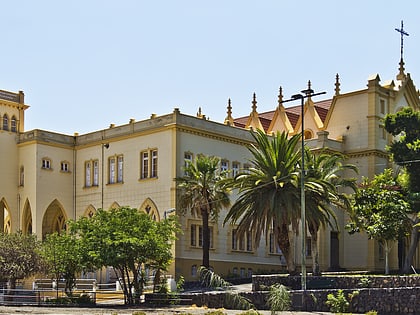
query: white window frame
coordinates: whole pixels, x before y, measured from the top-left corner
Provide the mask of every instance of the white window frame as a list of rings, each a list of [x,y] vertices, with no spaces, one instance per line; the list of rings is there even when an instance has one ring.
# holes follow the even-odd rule
[[[43,158],[42,161],[42,169],[51,169],[51,159],[47,158]]]

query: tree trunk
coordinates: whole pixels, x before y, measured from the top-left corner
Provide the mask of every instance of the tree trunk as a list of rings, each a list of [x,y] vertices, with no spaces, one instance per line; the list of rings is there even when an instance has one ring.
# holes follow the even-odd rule
[[[311,245],[312,265],[312,273],[314,276],[318,276],[321,275],[319,264],[319,259],[318,242],[317,244],[318,236],[318,231],[311,231],[310,229],[311,237]]]
[[[281,250],[283,255],[285,258],[287,266],[287,269],[290,275],[296,275],[297,273],[293,255],[294,254],[292,246],[292,242],[290,241],[289,232],[289,228],[287,224],[281,224],[283,225],[277,227],[278,229],[278,236],[277,241],[278,245]]]
[[[203,235],[202,236],[202,240],[203,244],[202,245],[203,255],[202,264],[205,268],[209,269],[210,265],[209,260],[210,240],[209,219],[209,214],[206,208],[201,210],[202,218],[202,231]]]
[[[413,226],[411,233],[409,249],[407,255],[406,255],[403,268],[402,273],[407,274],[412,273],[412,269],[411,269],[413,258],[415,254],[417,247],[419,239],[419,228],[415,226]],[[416,216],[413,225],[415,225],[419,223],[420,219]]]
[[[385,274],[388,275],[389,275],[390,270],[389,269],[389,251],[390,253],[389,243],[386,239],[384,242],[385,258]]]

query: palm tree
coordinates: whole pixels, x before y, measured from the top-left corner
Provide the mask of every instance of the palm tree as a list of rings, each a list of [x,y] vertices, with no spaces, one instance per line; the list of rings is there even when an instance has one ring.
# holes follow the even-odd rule
[[[256,144],[248,148],[254,158],[250,162],[252,167],[227,182],[227,186],[238,189],[239,196],[225,218],[224,223],[238,224],[238,237],[252,230],[256,245],[259,244],[262,235],[266,236],[272,231],[286,261],[289,273],[294,274],[296,269],[293,257],[293,237],[292,232],[297,230],[300,216],[300,198],[298,166],[301,156],[298,146],[300,138],[299,134],[288,138],[287,132],[278,133],[271,137],[267,136],[263,131],[258,130],[252,133]]]
[[[305,188],[306,220],[307,228],[311,236],[311,242],[312,258],[313,262],[312,271],[315,276],[320,274],[319,264],[318,243],[318,233],[320,229],[329,226],[333,229],[337,229],[337,223],[334,208],[341,208],[347,211],[351,210],[351,204],[349,196],[341,190],[345,188],[349,188],[356,192],[356,180],[353,178],[347,178],[342,176],[345,170],[350,170],[356,172],[358,171],[353,165],[343,164],[343,156],[339,154],[332,154],[324,152],[316,153],[309,150],[305,150]]]
[[[193,215],[201,216],[202,220],[202,233],[203,245],[202,243],[203,254],[202,265],[206,268],[210,267],[209,255],[210,243],[210,238],[209,219],[217,219],[219,213],[221,209],[230,205],[229,192],[227,188],[221,184],[226,174],[220,171],[220,159],[216,157],[211,157],[199,154],[194,161],[184,167],[185,175],[176,179],[179,190],[178,198],[178,205],[181,212],[190,210]]]

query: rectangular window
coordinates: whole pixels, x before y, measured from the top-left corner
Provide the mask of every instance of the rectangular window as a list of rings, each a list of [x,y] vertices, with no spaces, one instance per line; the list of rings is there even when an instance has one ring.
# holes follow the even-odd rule
[[[157,178],[158,174],[158,151],[157,149],[153,149],[151,150],[147,150],[143,151],[140,153],[141,165],[140,177],[141,179],[152,178]]]
[[[117,155],[110,157],[108,160],[109,166],[108,171],[109,169],[108,176],[109,174],[108,182],[109,184],[122,183],[123,181],[123,155]]]
[[[382,114],[386,114],[386,104],[385,100],[381,99],[380,102],[380,113]]]
[[[252,245],[252,233],[248,231],[246,234],[246,251],[250,251],[249,252],[253,250]]]
[[[200,249],[203,245],[203,230],[202,225],[196,224],[191,224],[190,229],[190,245],[193,247],[200,247]],[[210,239],[210,248],[213,248],[213,227],[209,225]]]
[[[197,230],[196,232],[197,226],[198,225],[192,224],[191,227],[190,244],[190,245],[195,247],[197,243],[197,237],[196,239]]]
[[[42,159],[42,168],[45,169],[50,169],[51,167],[51,161],[48,159]]]
[[[91,185],[91,161],[87,161],[86,163],[85,161],[85,187],[90,187]]]
[[[94,160],[93,163],[93,186],[99,186],[99,164],[98,160]]]
[[[121,155],[116,159],[118,159],[117,180],[118,183],[122,183],[123,181],[123,156]]]
[[[69,163],[67,162],[62,162],[60,163],[61,167],[61,171],[63,172],[67,172],[71,171],[69,169]]]
[[[232,250],[236,250],[250,252],[253,250],[252,247],[252,233],[249,231],[240,237],[239,237],[237,229],[233,229],[232,232]]]
[[[114,184],[115,182],[115,177],[116,167],[115,162],[116,164],[115,157],[111,157],[110,159],[109,157],[109,176],[108,183],[110,184]]]
[[[234,229],[232,231],[232,250],[237,250],[238,248],[237,235],[237,231],[238,230]]]
[[[193,157],[192,153],[189,152],[185,152],[184,155],[184,168],[188,167],[189,164],[192,163]],[[184,171],[184,175],[188,175],[186,171]]]
[[[269,238],[269,253],[272,254],[280,254],[282,253],[280,249],[276,240],[275,241],[274,233],[270,233]]]
[[[227,172],[229,167],[229,164],[227,160],[221,160],[221,172]]]
[[[157,165],[158,159],[158,154],[157,150],[152,150],[151,153],[152,158],[151,165],[151,177],[153,178],[157,177],[157,169],[158,163]]]
[[[141,179],[148,178],[149,170],[149,153],[146,151],[145,151],[141,153]]]
[[[244,173],[248,173],[249,175],[251,166],[250,164],[245,164],[244,163],[243,168]]]
[[[239,162],[232,162],[232,177],[236,177],[239,173],[240,166]]]

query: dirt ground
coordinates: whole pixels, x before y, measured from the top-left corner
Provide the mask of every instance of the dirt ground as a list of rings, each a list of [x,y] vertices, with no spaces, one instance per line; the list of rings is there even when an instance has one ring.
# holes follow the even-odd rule
[[[26,314],[39,315],[43,314],[66,315],[72,314],[83,315],[132,315],[138,312],[143,312],[148,315],[173,315],[182,314],[201,315],[211,311],[215,311],[215,309],[207,309],[209,308],[191,306],[189,307],[147,308],[127,308],[123,307],[105,308],[101,307],[89,308],[55,307],[20,306],[0,306],[0,314]],[[319,312],[305,312],[289,311],[287,312],[277,312],[278,315],[311,315],[309,314],[327,315],[333,313]],[[236,315],[241,313],[244,311],[238,310],[217,309],[228,315]],[[264,315],[270,315],[271,311],[258,311]]]

